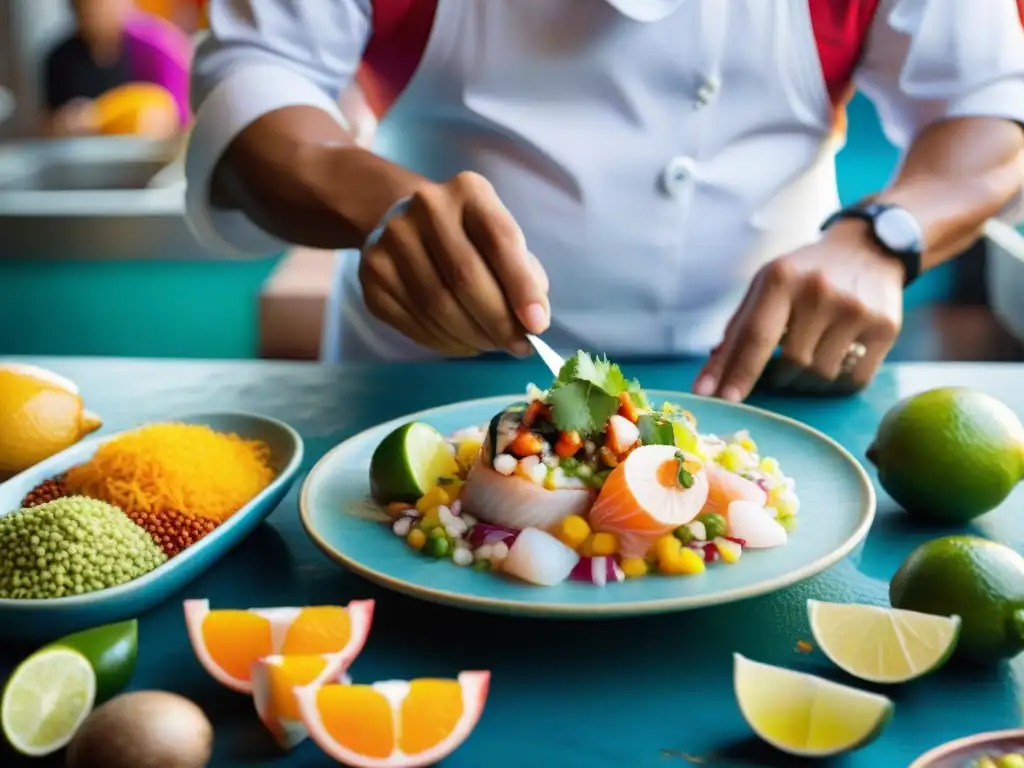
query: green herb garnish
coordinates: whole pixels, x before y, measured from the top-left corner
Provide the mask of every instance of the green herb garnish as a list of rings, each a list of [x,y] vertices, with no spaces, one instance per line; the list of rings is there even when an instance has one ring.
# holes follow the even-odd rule
[[[672,424],[658,415],[652,414],[641,414],[637,423],[642,444],[647,445],[675,445],[675,438]]]
[[[603,358],[594,358],[580,351],[566,361],[548,394],[547,401],[552,409],[552,421],[560,430],[577,432],[584,436],[593,436],[603,431],[610,417],[616,413],[620,406],[619,395],[626,393],[638,407],[647,408],[647,400],[637,380],[627,380],[618,366]]]
[[[686,456],[680,451],[676,453],[676,457],[679,462],[679,467],[677,477],[679,484],[684,488],[691,488],[694,483],[694,478],[690,471],[686,469],[685,465],[686,461]]]

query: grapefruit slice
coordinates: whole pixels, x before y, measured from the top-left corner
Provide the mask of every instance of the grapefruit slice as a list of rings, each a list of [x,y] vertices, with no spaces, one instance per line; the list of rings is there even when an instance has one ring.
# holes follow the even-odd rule
[[[489,689],[490,673],[485,671],[467,671],[459,674],[458,679],[416,679],[409,681],[387,681],[366,685],[339,684],[313,685],[295,690],[301,718],[313,741],[332,758],[352,768],[419,768],[437,763],[458,748],[472,732],[482,713]]]
[[[634,450],[611,472],[589,514],[589,521],[593,530],[614,533],[620,541],[621,552],[624,557],[644,557],[659,537],[694,519],[700,512],[708,498],[708,478],[700,461],[690,455],[682,454],[675,446],[647,445]],[[688,473],[690,485],[683,485],[680,479],[681,455],[683,467]]]
[[[277,655],[266,657],[255,662],[252,671],[252,684],[254,703],[259,717],[283,749],[292,749],[309,736],[301,720],[294,689],[306,686],[316,686],[348,679],[344,669],[339,663],[340,656],[305,654],[288,656]]]
[[[374,604],[372,600],[354,601],[345,606],[282,607],[239,610],[211,610],[208,600],[185,600],[184,607],[186,624],[193,649],[200,663],[212,677],[228,688],[243,693],[252,693],[252,666],[258,659],[275,655],[331,655],[339,671],[349,666],[362,650],[371,626]]]

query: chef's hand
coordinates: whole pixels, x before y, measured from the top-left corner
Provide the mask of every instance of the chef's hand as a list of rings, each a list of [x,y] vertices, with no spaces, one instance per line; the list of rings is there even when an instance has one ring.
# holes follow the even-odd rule
[[[736,402],[747,397],[781,341],[784,357],[830,381],[848,372],[857,383],[869,382],[893,344],[901,328],[904,269],[897,261],[883,254],[873,245],[864,222],[847,221],[830,228],[822,240],[770,262],[758,273],[727,329],[722,343],[714,351],[693,386],[696,394],[713,395]],[[851,370],[842,370],[852,345],[863,344],[863,354]]]
[[[370,237],[361,255],[359,274],[365,303],[373,315],[422,345],[451,356],[471,356],[486,350],[504,349],[523,357],[531,350],[523,332],[541,333],[549,326],[548,277],[536,257],[528,251],[523,233],[486,178],[466,171],[443,183],[430,185],[417,192]]]

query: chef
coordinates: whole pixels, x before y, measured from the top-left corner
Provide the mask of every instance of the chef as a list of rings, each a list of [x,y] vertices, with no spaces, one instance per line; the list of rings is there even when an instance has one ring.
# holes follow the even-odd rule
[[[340,355],[343,360],[473,356],[489,349],[528,354],[524,332],[540,333],[559,350],[590,349],[617,358],[711,353],[694,391],[733,400],[744,399],[775,351],[826,378],[870,379],[900,331],[903,288],[924,272],[965,250],[992,216],[1020,220],[1024,130],[1024,33],[1016,0],[240,0],[211,0],[210,33],[195,56],[192,92],[197,115],[187,159],[189,221],[204,245],[254,255],[279,252],[290,244],[342,250]],[[839,207],[833,158],[843,135],[843,106],[855,87],[874,101],[890,139],[905,151],[889,185],[854,205]],[[354,144],[337,99],[355,82],[380,118],[372,150]]]

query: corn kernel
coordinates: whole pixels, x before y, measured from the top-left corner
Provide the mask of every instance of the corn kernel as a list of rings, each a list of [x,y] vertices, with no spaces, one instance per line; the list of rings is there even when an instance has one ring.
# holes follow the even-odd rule
[[[421,550],[426,542],[426,535],[423,530],[414,527],[407,536],[406,540],[408,545],[415,550]]]
[[[649,571],[646,561],[642,558],[637,558],[624,558],[620,564],[620,566],[626,578],[638,578],[647,575]]]
[[[417,511],[424,515],[442,505],[446,505],[450,503],[451,499],[447,492],[444,488],[437,486],[428,491],[417,501],[416,506]]]
[[[725,563],[732,564],[738,561],[742,553],[742,548],[737,544],[726,539],[717,539],[713,542],[721,558]]]
[[[558,523],[552,533],[561,542],[572,549],[577,550],[588,538],[592,534],[588,523],[583,517],[576,515],[570,515]]]
[[[421,525],[425,530],[431,530],[440,527],[442,524],[439,515],[438,508],[433,508],[422,516]]]
[[[665,562],[673,560],[680,552],[682,548],[682,543],[673,535],[669,534],[661,537],[655,542],[655,554],[659,565]]]
[[[744,434],[737,442],[740,447],[750,453],[757,453],[757,445],[750,437],[748,434]]]
[[[474,439],[468,439],[458,444],[456,455],[457,463],[464,469],[470,468],[476,461],[481,449],[482,444],[481,441]]]
[[[686,575],[699,573],[705,571],[706,568],[704,560],[698,553],[691,549],[682,547],[676,556],[665,561],[659,560],[659,569],[661,573],[668,575]]]
[[[759,464],[759,469],[763,472],[771,476],[776,476],[779,472],[780,467],[776,459],[769,457],[762,457]]]
[[[580,554],[585,557],[605,557],[613,555],[617,553],[619,548],[619,542],[617,538],[614,534],[606,532],[593,533],[583,541],[579,547]]]

